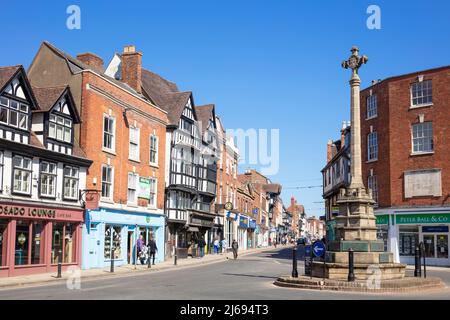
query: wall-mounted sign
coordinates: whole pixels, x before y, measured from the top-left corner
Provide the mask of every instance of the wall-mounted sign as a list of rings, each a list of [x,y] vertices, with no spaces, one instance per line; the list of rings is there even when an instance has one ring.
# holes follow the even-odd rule
[[[256,221],[257,220],[251,219],[249,223],[249,228],[252,229],[256,229],[257,226]]]
[[[146,217],[146,222],[150,224],[151,221],[151,217],[149,216]]]
[[[34,208],[30,208],[11,206],[0,206],[0,215],[9,216],[33,217],[39,218],[43,218],[54,219],[56,216],[56,210],[52,209]]]
[[[258,215],[259,209],[260,208],[254,208],[253,207],[252,212],[254,215]]]
[[[146,199],[150,199],[150,179],[143,177],[139,177],[139,192],[138,197],[141,198]]]
[[[376,224],[379,225],[385,225],[389,224],[389,215],[376,215]]]
[[[423,226],[422,228],[422,232],[426,232],[441,233],[445,233],[449,232],[449,226]]]
[[[396,217],[396,223],[399,224],[429,224],[436,223],[434,224],[445,223],[450,223],[450,213],[440,213],[438,214],[397,214]]]

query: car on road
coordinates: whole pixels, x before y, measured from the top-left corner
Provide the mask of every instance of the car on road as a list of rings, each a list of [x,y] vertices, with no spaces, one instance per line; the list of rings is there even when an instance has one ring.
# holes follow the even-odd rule
[[[305,238],[301,238],[297,239],[297,245],[305,245],[306,243]]]

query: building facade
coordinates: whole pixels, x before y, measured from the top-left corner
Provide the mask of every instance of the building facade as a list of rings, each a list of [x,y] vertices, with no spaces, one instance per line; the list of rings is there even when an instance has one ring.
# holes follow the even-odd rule
[[[111,76],[104,72],[103,59],[91,53],[81,54],[74,58],[45,41],[40,48],[29,69],[28,73],[32,84],[38,86],[53,86],[65,83],[69,84],[74,97],[76,107],[81,116],[82,121],[75,133],[82,149],[93,162],[88,172],[86,186],[94,199],[85,213],[82,242],[82,265],[83,269],[102,268],[109,265],[113,258],[115,265],[133,264],[138,262],[136,245],[138,237],[142,236],[146,244],[151,237],[156,241],[158,249],[156,261],[164,261],[164,234],[165,230],[164,205],[164,182],[166,126],[168,122],[167,112],[157,106],[143,94],[141,73],[142,55],[132,46],[125,47],[121,57],[122,65],[120,76]]]
[[[363,167],[366,186],[372,190],[373,197],[377,204],[375,212],[379,229],[379,237],[385,240],[385,245],[397,258],[397,262],[414,263],[414,250],[418,243],[423,242],[429,263],[437,265],[450,265],[450,259],[448,253],[450,217],[450,165],[448,158],[450,127],[450,67],[446,66],[393,77],[380,81],[374,81],[371,86],[361,91],[361,124]]]
[[[23,66],[0,67],[0,277],[57,271],[57,263],[61,260],[63,271],[72,266],[80,266],[82,253],[82,225],[84,221],[84,194],[86,187],[86,173],[92,161],[88,160],[74,137],[74,126],[80,124],[80,116],[76,109],[69,86],[32,88]]]

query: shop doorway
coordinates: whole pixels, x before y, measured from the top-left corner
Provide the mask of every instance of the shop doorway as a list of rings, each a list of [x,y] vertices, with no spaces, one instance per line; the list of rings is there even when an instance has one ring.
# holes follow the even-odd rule
[[[133,264],[134,259],[133,250],[134,246],[133,235],[134,231],[128,231],[127,244],[127,258],[128,264]]]

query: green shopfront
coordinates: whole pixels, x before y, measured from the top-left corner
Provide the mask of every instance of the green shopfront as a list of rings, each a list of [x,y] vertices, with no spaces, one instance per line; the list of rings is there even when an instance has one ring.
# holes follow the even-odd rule
[[[425,247],[425,255],[427,259],[427,264],[441,266],[450,266],[449,249],[450,208],[447,210],[426,210],[422,209],[418,210],[396,210],[389,212],[384,211],[376,212],[377,223],[378,233],[377,231],[378,238],[384,240],[385,244],[385,249],[393,252],[396,260],[402,263],[414,264],[414,257],[415,247],[422,241]]]

